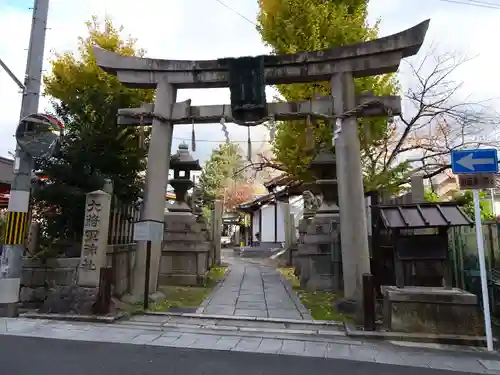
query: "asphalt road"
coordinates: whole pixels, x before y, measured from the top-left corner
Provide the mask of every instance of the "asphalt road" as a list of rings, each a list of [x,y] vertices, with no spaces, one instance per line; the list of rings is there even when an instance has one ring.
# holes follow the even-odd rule
[[[0,336],[0,374],[45,375],[147,375],[220,375],[225,374],[250,375],[303,375],[308,373],[317,374],[354,375],[358,374],[381,375],[439,375],[452,374],[452,372],[421,368],[396,366],[340,360],[247,353],[145,346],[122,344],[101,343],[9,336]]]

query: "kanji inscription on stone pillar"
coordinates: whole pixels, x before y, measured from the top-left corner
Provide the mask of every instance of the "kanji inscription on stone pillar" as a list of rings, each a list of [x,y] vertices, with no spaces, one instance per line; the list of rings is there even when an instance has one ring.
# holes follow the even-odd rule
[[[82,247],[78,273],[78,284],[82,286],[91,287],[97,287],[99,284],[99,273],[101,268],[105,266],[106,260],[106,253],[108,245],[108,234],[111,198],[109,194],[103,191],[99,190],[87,194],[84,216],[84,224],[82,240]]]

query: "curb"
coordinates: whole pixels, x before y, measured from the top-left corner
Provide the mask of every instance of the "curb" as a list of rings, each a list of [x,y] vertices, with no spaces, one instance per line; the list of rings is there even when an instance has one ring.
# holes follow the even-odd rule
[[[146,311],[139,314],[146,315],[153,315],[177,317],[191,318],[208,319],[235,321],[247,321],[260,322],[281,323],[286,324],[309,325],[333,327],[344,327],[344,323],[335,321],[307,320],[285,319],[274,318],[256,317],[237,316],[194,313],[178,313],[160,312]]]
[[[355,345],[362,345],[361,341],[351,338],[346,337],[345,332],[317,329],[290,329],[246,327],[223,326],[213,325],[169,324],[168,322],[158,326],[154,326],[147,324],[120,324],[112,326],[114,327],[124,327],[134,329],[141,329],[151,331],[158,331],[163,332],[171,330],[183,330],[192,333],[199,333],[201,329],[205,334],[226,335],[243,335],[249,337],[254,337],[256,336],[268,338],[281,338],[290,337],[294,340],[305,341],[314,341],[331,342]]]
[[[56,320],[61,321],[86,322],[95,323],[113,323],[127,316],[127,313],[119,313],[115,315],[109,316],[86,315],[66,314],[39,313],[29,313],[25,313],[19,314],[19,318],[36,319]]]
[[[218,280],[215,286],[207,298],[206,297],[198,308],[197,307],[196,314],[201,314],[209,304],[211,301],[216,292],[220,289],[226,280],[229,275],[231,271],[229,266],[226,266],[226,269],[224,274],[222,278]]]
[[[360,339],[369,339],[381,341],[393,341],[408,342],[425,343],[460,346],[486,346],[486,338],[478,336],[453,335],[447,334],[415,333],[393,332],[364,331],[356,329],[352,323],[346,323],[345,328],[346,336],[348,337]],[[494,344],[495,348],[498,348],[498,341],[494,339]]]
[[[280,279],[281,282],[289,296],[295,305],[297,309],[302,316],[303,318],[307,318],[307,320],[309,320],[313,321],[312,318],[310,311],[304,306],[297,294],[293,289],[291,285],[287,279],[278,271],[277,271],[279,275]]]

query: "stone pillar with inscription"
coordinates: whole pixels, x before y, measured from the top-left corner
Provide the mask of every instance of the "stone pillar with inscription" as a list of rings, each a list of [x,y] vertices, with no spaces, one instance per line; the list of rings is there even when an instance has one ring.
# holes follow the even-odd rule
[[[198,160],[194,160],[190,155],[186,144],[181,144],[176,154],[172,155],[170,165],[174,172],[174,177],[169,183],[174,189],[176,197],[174,202],[168,206],[168,212],[164,215],[165,225],[164,239],[160,266],[159,283],[165,285],[203,285],[208,271],[208,259],[211,245],[207,241],[200,224],[185,200],[186,195],[188,190],[193,187],[193,182],[190,178],[190,171],[201,169]]]
[[[97,300],[100,273],[100,269],[106,265],[106,256],[111,199],[111,195],[101,190],[87,193],[84,215],[84,224],[80,262],[79,262],[77,279],[75,284],[60,286],[54,286],[49,289],[47,297],[39,311],[43,313],[74,314],[90,315],[95,313],[94,306]]]
[[[98,190],[87,194],[85,209],[84,225],[82,241],[82,248],[80,262],[78,272],[78,285],[86,287],[98,287],[99,283],[99,276],[100,268],[104,267],[106,263],[106,254],[108,243],[108,234],[111,200],[111,196],[102,190]]]

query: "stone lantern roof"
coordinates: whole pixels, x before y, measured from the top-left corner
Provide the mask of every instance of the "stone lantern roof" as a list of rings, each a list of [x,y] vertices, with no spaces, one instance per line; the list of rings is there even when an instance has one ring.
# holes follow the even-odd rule
[[[183,143],[179,145],[178,150],[176,154],[172,155],[170,163],[170,168],[176,170],[174,169],[179,169],[192,171],[196,170],[197,171],[202,169],[198,159],[194,159],[189,152],[187,144]]]

